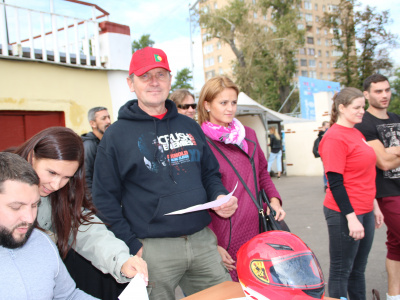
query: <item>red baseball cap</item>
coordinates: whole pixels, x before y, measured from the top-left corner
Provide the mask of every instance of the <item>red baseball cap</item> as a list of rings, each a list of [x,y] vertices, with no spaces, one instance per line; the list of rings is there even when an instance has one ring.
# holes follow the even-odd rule
[[[140,76],[152,69],[157,68],[163,68],[171,72],[165,52],[163,50],[150,47],[148,47],[138,50],[133,54],[131,59],[129,71],[129,75],[134,74],[137,76]]]

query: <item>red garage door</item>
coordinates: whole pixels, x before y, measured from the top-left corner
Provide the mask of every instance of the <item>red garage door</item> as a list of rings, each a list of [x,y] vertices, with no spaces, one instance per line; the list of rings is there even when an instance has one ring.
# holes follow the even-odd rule
[[[0,151],[1,151],[10,147],[18,146],[38,132],[46,128],[54,126],[65,126],[65,121],[64,112],[32,111],[0,111]]]

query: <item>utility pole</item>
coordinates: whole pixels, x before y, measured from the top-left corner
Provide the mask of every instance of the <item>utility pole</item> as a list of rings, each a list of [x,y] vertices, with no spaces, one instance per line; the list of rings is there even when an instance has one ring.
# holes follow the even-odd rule
[[[191,62],[191,68],[193,76],[192,83],[193,83],[193,87],[195,90],[195,80],[194,65],[193,48],[192,29],[192,12],[200,0],[198,0],[191,6],[190,2],[189,5],[189,14],[190,32],[190,44]]]

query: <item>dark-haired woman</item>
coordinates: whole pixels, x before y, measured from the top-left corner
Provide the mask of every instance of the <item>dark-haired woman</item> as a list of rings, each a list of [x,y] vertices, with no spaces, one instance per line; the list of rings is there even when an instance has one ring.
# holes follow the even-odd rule
[[[375,199],[375,168],[376,158],[374,150],[367,144],[363,135],[353,126],[361,122],[364,114],[365,100],[362,92],[355,88],[348,87],[334,95],[331,116],[331,126],[322,139],[319,146],[319,150],[328,180],[328,187],[324,202],[324,212],[328,227],[330,257],[329,296],[335,298],[348,297],[352,300],[357,299],[366,300],[365,271],[368,257],[373,241],[375,226],[379,228],[382,224],[383,218]]]
[[[54,238],[62,258],[66,258],[71,245],[78,254],[74,253],[66,259],[66,265],[79,288],[92,295],[101,299],[116,299],[122,290],[111,276],[102,273],[109,273],[120,282],[127,282],[127,277],[132,277],[139,273],[143,274],[147,279],[147,265],[139,256],[130,257],[129,249],[124,242],[116,238],[95,215],[96,210],[91,200],[87,198],[84,173],[84,150],[81,138],[70,129],[62,127],[51,127],[40,132],[12,151],[26,159],[34,168],[40,179],[39,189],[41,198],[37,219],[40,227],[46,231],[54,233]],[[94,270],[89,272],[91,278],[79,276],[80,267]],[[76,272],[75,254],[79,262],[80,266]],[[91,263],[97,268],[92,268]]]

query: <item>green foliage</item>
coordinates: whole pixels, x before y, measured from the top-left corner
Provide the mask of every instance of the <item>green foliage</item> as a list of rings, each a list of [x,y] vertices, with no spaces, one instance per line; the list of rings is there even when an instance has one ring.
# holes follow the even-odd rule
[[[171,87],[171,92],[177,89],[184,89],[193,90],[193,88],[190,82],[193,78],[193,77],[191,74],[191,70],[188,69],[190,68],[185,68],[177,72],[177,75],[176,75],[174,84]]]
[[[154,43],[155,43],[154,41],[150,39],[150,34],[145,34],[141,36],[139,40],[134,40],[132,43],[132,53],[136,52],[137,50],[142,49],[146,47],[153,47]]]
[[[236,57],[233,63],[233,75],[241,90],[260,103],[274,109],[278,109],[290,92],[296,70],[296,50],[304,44],[304,31],[298,30],[299,12],[298,5],[302,2],[298,0],[258,0],[256,5],[249,1],[233,0],[221,9],[213,10],[206,8],[199,12],[199,25],[206,30],[209,39],[216,38],[229,45]],[[261,19],[260,11],[264,15],[268,15],[268,21],[254,20],[253,14],[257,13]]]
[[[393,81],[392,79],[390,83],[392,90],[392,95],[390,104],[389,111],[400,115],[400,68],[398,68],[395,73],[395,78]]]
[[[354,0],[341,0],[338,6],[338,9],[330,13],[326,13],[320,25],[333,31],[336,49],[342,54],[336,62],[336,71],[337,79],[342,85],[362,88],[362,84],[365,79],[372,74],[379,72],[390,72],[393,66],[389,56],[389,49],[397,45],[396,36],[387,31],[385,27],[390,23],[389,11],[377,12],[376,8],[366,7],[364,11],[358,11],[354,13],[354,7],[360,5]],[[356,49],[356,41],[359,49]]]

